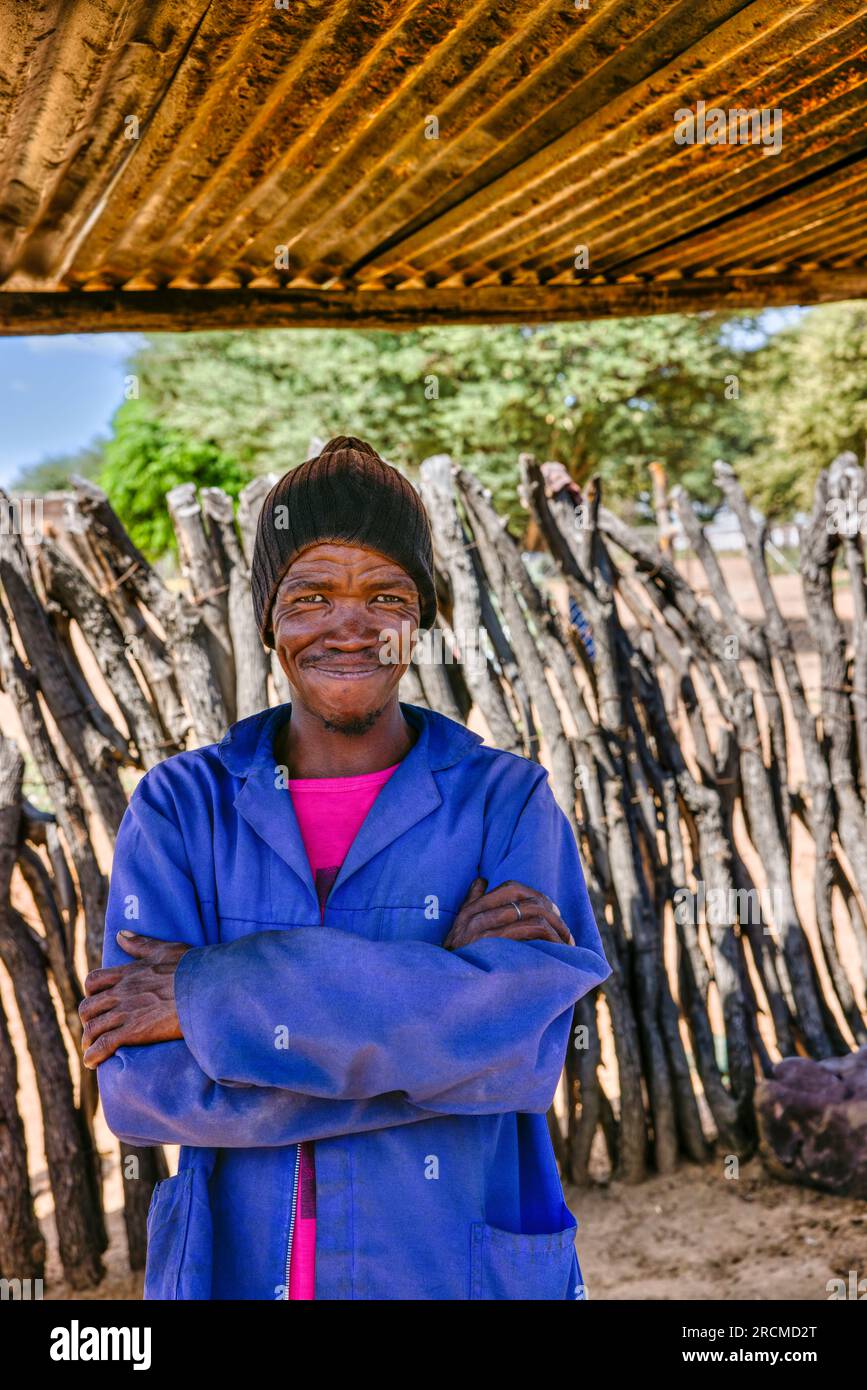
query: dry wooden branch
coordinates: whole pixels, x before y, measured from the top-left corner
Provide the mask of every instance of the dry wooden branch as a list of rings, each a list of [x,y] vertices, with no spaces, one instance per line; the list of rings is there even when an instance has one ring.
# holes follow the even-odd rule
[[[89,1287],[103,1276],[100,1254],[106,1243],[96,1177],[96,1156],[88,1146],[88,1135],[74,1101],[66,1051],[48,985],[45,960],[21,916],[9,903],[10,876],[18,851],[21,810],[20,799],[23,759],[12,741],[0,736],[0,956],[12,979],[19,1011],[27,1023],[27,1037],[42,1108],[45,1149],[54,1202],[60,1254],[66,1277],[74,1289]]]

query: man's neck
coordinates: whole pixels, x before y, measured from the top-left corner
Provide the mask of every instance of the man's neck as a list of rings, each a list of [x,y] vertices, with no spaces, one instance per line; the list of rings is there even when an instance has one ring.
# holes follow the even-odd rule
[[[396,697],[382,712],[374,725],[363,734],[349,735],[326,726],[321,719],[296,701],[292,703],[291,717],[278,731],[275,738],[276,761],[287,767],[289,777],[305,778],[355,776],[391,767],[405,757],[416,740],[416,729],[405,719]]]

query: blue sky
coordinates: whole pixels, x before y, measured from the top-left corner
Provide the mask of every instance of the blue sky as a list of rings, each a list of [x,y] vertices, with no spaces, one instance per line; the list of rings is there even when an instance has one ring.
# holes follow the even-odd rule
[[[111,417],[123,398],[124,361],[142,340],[136,334],[93,334],[0,338],[0,486],[8,486],[21,468],[55,455],[74,453],[98,436],[107,434]]]

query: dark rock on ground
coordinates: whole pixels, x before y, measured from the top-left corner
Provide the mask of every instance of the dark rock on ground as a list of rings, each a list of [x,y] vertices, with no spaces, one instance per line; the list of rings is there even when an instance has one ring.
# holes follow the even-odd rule
[[[773,1078],[764,1079],[757,1085],[756,1100],[761,1154],[773,1174],[783,1180],[805,1184],[830,1193],[867,1200],[867,1044],[848,1056],[817,1061],[800,1057],[785,1058],[775,1067]]]

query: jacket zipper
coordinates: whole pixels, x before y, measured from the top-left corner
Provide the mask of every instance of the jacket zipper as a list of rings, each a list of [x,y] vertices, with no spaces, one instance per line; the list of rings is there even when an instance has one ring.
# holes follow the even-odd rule
[[[300,1142],[296,1147],[296,1156],[294,1174],[287,1252],[286,1258],[285,1281],[286,1292],[285,1301],[289,1301],[290,1295],[290,1273],[291,1259],[297,1203],[301,1154]]]
[[[289,1301],[290,1293],[290,1276],[291,1260],[298,1195],[301,1155],[301,1143],[296,1146],[296,1155],[293,1184],[293,1188],[286,1260],[285,1275],[286,1301]],[[324,906],[320,911],[324,921]]]

